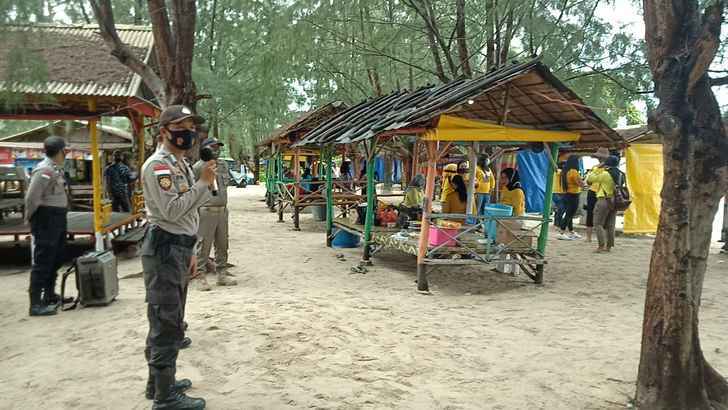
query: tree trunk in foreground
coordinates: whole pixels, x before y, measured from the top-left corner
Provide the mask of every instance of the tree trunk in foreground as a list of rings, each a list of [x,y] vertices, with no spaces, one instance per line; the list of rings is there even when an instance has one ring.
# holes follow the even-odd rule
[[[699,308],[711,237],[712,223],[721,197],[728,187],[728,141],[722,125],[719,108],[711,89],[707,71],[718,47],[723,7],[722,3],[714,4],[701,15],[696,0],[644,0],[648,58],[660,104],[650,123],[664,138],[664,183],[662,193],[662,209],[651,261],[646,294],[641,355],[637,382],[636,401],[640,409],[728,409],[728,383],[704,358],[699,339]]]

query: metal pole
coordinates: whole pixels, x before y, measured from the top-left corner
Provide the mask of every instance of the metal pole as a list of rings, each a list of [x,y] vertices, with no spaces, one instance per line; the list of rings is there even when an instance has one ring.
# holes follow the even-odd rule
[[[723,199],[724,203],[723,222],[722,232],[721,239],[724,242],[728,243],[728,195],[726,195]]]
[[[367,202],[366,217],[364,231],[364,252],[363,261],[368,262],[370,258],[370,250],[371,232],[374,221],[375,186],[374,175],[374,159],[377,141],[376,137],[372,138],[366,166],[367,184]]]
[[[326,171],[326,221],[327,233],[326,246],[331,247],[333,231],[333,217],[334,219],[333,211],[333,161],[332,149],[324,149],[324,154]]]
[[[549,161],[549,166],[547,172],[546,191],[545,191],[543,215],[543,221],[540,234],[538,240],[538,251],[544,256],[548,237],[548,233],[552,207],[553,186],[555,169],[554,167],[555,161]],[[553,144],[550,148],[550,155],[554,160],[558,158],[559,148],[557,144]]]
[[[95,118],[88,121],[91,142],[92,166],[93,202],[93,216],[94,224],[95,250],[99,252],[104,251],[102,202],[102,187],[100,161],[98,146],[97,119]],[[89,101],[89,110],[94,113],[96,109],[96,103],[93,99]]]

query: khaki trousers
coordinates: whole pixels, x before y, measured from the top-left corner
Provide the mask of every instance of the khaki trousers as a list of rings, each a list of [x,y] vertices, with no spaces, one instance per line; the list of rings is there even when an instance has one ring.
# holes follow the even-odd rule
[[[215,248],[215,268],[224,268],[228,260],[228,209],[225,207],[203,207],[199,209],[200,219],[198,237],[202,240],[202,244],[198,258],[199,269],[208,266],[208,261],[213,244]],[[210,269],[206,269],[210,272]]]
[[[612,206],[610,200],[603,198],[598,198],[597,202],[594,209],[594,227],[597,236],[599,247],[604,248],[611,249],[614,245],[616,218],[616,211]]]

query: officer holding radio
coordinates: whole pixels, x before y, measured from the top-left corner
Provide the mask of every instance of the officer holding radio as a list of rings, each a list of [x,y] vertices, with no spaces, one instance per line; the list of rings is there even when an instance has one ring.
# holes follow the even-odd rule
[[[184,308],[189,275],[196,270],[196,253],[199,219],[198,208],[211,198],[211,187],[216,177],[216,161],[208,161],[201,170],[199,180],[195,181],[191,166],[183,156],[197,137],[195,126],[205,121],[183,105],[171,105],[160,114],[159,127],[162,145],[142,166],[142,180],[149,226],[141,251],[146,291],[147,312],[149,331],[145,353],[149,368],[149,378],[146,391],[147,398],[154,399],[153,409],[205,409],[205,400],[188,397],[183,392],[191,387],[189,379],[175,380],[177,356],[184,338],[189,343],[189,339],[184,337]]]
[[[66,144],[63,138],[51,135],[44,142],[45,159],[33,169],[25,200],[25,216],[31,226],[31,241],[32,263],[29,292],[30,300],[29,316],[55,315],[61,301],[55,290],[58,268],[62,265],[67,226],[67,210],[68,202],[64,176],[65,148]]]

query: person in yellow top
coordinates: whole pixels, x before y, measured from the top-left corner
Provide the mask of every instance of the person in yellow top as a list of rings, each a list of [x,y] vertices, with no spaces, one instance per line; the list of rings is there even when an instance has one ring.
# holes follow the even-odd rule
[[[580,162],[579,157],[575,155],[571,155],[563,165],[560,175],[561,186],[563,190],[562,199],[562,206],[564,210],[563,218],[561,218],[559,228],[561,232],[556,239],[565,240],[573,240],[581,238],[573,229],[573,219],[578,211],[579,197],[583,183],[579,171]]]
[[[455,175],[457,175],[457,165],[453,163],[445,165],[443,169],[440,200],[444,202],[447,195],[454,190],[451,184],[451,178]]]
[[[600,253],[605,252],[610,252],[614,244],[614,236],[616,220],[616,210],[614,206],[615,181],[613,175],[618,173],[619,159],[615,156],[610,156],[605,160],[603,168],[605,172],[591,173],[587,178],[587,183],[595,186],[597,199],[594,211],[594,225],[598,241],[598,247],[596,251]]]
[[[488,166],[488,162],[487,158],[484,162],[484,166],[482,169],[479,165],[476,169],[476,188],[477,210],[477,214],[481,216],[485,215],[485,208],[490,202],[491,191],[495,188],[495,177]]]
[[[520,183],[520,178],[518,172],[512,168],[506,168],[501,172],[500,179],[500,203],[506,205],[513,207],[513,216],[521,216],[525,214],[525,195]]]
[[[448,193],[442,202],[442,214],[465,214],[467,206],[467,188],[464,180],[461,175],[454,175],[451,180],[452,190],[448,192]]]
[[[585,207],[586,213],[586,240],[588,243],[592,243],[594,220],[594,210],[597,200],[596,193],[598,189],[597,184],[590,184],[587,194],[587,199]],[[610,156],[608,149],[604,148],[600,148],[593,154],[591,156],[600,160],[600,164],[593,168],[587,174],[586,178],[588,179],[590,175],[595,175],[604,171],[602,162]]]

